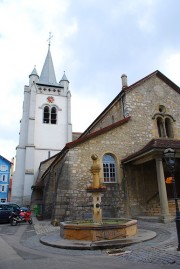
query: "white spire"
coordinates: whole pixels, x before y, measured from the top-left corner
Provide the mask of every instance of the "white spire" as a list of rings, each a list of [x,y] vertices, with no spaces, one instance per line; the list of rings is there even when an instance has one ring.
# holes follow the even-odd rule
[[[56,81],[56,79],[53,63],[51,54],[50,49],[50,41],[49,39],[48,50],[48,51],[43,68],[39,79],[39,83],[47,85],[59,85]]]
[[[29,76],[29,77],[35,75],[33,76],[38,76],[39,78],[36,68],[36,66],[34,66],[34,68]]]
[[[64,73],[60,81],[60,82],[63,81],[68,81],[69,82],[66,76],[65,71],[64,72]]]

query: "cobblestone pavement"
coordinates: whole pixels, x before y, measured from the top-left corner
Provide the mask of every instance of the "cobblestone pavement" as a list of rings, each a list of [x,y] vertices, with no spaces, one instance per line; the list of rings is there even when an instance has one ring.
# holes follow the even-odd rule
[[[177,236],[175,223],[164,224],[158,223],[154,223],[139,221],[139,228],[151,230],[156,232],[157,236],[152,240],[136,244],[123,248],[123,251],[125,251],[124,255],[119,253],[118,259],[121,261],[129,261],[139,263],[163,264],[173,264],[180,265],[180,251],[177,251]]]
[[[37,235],[46,234],[50,232],[55,232],[60,230],[59,226],[53,226],[48,222],[44,222],[34,223],[34,222],[33,220],[34,225],[34,229],[35,229]]]
[[[142,221],[138,221],[138,227],[141,229],[151,230],[156,232],[157,236],[153,239],[148,241],[136,244],[131,245],[122,249],[114,249],[108,250],[99,251],[101,250],[93,251],[86,251],[68,250],[58,249],[53,251],[60,253],[65,251],[69,255],[81,255],[86,254],[101,255],[116,256],[120,263],[128,262],[133,263],[143,264],[176,265],[180,265],[180,251],[177,251],[177,235],[175,223],[170,223],[166,224],[158,223],[144,221],[140,220]],[[50,223],[42,221],[42,223],[40,222],[34,223],[34,226],[36,233],[39,237],[50,232],[59,232],[59,227],[53,227]]]

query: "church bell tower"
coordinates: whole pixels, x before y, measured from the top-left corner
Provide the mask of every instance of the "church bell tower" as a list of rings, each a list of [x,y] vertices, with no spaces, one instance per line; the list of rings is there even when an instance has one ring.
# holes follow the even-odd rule
[[[30,204],[31,196],[31,187],[34,183],[37,177],[39,165],[43,161],[51,157],[61,151],[65,144],[72,141],[71,107],[71,94],[69,90],[69,82],[66,76],[65,71],[59,83],[57,83],[50,49],[50,39],[49,37],[48,51],[40,77],[39,77],[35,67],[29,77],[29,85],[24,87],[23,115],[20,124],[19,144],[16,149],[16,165],[13,178],[12,197],[12,201],[19,204],[28,205]]]

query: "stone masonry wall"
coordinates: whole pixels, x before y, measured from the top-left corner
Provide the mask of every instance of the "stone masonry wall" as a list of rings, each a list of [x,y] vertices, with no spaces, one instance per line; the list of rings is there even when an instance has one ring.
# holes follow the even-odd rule
[[[153,203],[157,203],[158,191],[158,187],[156,173],[156,165],[154,160],[144,163],[145,164],[135,165],[129,164],[126,168],[126,176],[128,179],[127,186],[128,184],[128,198],[129,212],[131,216],[135,217],[139,215],[143,215],[147,213],[147,208],[149,211],[149,206]]]
[[[129,137],[131,137],[131,152],[139,150],[143,146],[148,143],[151,139],[155,138],[159,138],[157,127],[156,120],[151,118],[155,115],[154,114],[159,112],[159,106],[162,105],[166,108],[166,113],[171,115],[176,120],[173,124],[175,139],[180,139],[180,112],[179,108],[180,104],[180,95],[176,91],[172,89],[160,79],[156,77],[153,77],[139,86],[138,86],[131,91],[127,92],[126,97],[126,105],[125,109],[129,112],[129,114],[132,118],[129,127]]]
[[[109,144],[109,150],[107,150],[107,142],[103,141],[103,143],[99,138],[87,141],[72,149],[67,153],[66,161],[63,166],[62,172],[59,178],[59,182],[58,186],[56,204],[56,211],[53,217],[57,220],[72,219],[82,219],[86,218],[91,217],[91,212],[92,198],[91,194],[86,192],[86,188],[92,181],[92,176],[90,170],[92,163],[91,154],[97,154],[99,158],[101,166],[102,166],[102,157],[104,153],[109,152],[113,154],[117,158],[118,176],[118,182],[111,184],[107,184],[107,191],[103,194],[102,203],[103,209],[103,213],[104,217],[117,217],[124,214],[124,192],[122,188],[122,176],[120,172],[119,163],[119,157],[117,153],[113,151]],[[106,138],[108,142],[111,139]],[[102,169],[100,177],[102,178]]]
[[[53,217],[58,220],[82,218],[87,217],[90,211],[91,199],[90,194],[85,192],[86,186],[91,182],[92,178],[90,171],[89,171],[92,164],[91,155],[96,153],[99,158],[102,169],[102,158],[105,153],[110,153],[115,157],[117,164],[117,184],[107,184],[108,188],[102,199],[104,205],[110,205],[106,213],[112,216],[118,216],[126,214],[126,189],[123,188],[124,184],[120,165],[123,158],[139,150],[144,146],[152,139],[157,137],[157,126],[154,118],[152,119],[154,114],[159,112],[159,105],[165,106],[167,113],[173,116],[176,121],[173,127],[177,138],[179,138],[180,128],[180,114],[179,110],[180,102],[180,95],[163,82],[158,77],[152,77],[126,93],[125,104],[125,109],[130,114],[131,118],[128,122],[122,125],[96,137],[89,139],[69,150],[65,162],[57,179],[58,183],[55,212]],[[114,109],[117,113],[117,118],[120,111],[120,101]],[[107,119],[103,119],[109,121],[110,117],[107,113]],[[101,168],[101,179],[103,177]],[[57,166],[61,166],[60,162]],[[123,116],[119,114],[119,117]]]
[[[56,193],[55,186],[55,179],[53,175],[53,170],[51,170],[51,172],[47,174],[44,180],[45,183],[43,201],[43,217],[44,219],[51,218],[52,210],[55,203],[55,191]]]

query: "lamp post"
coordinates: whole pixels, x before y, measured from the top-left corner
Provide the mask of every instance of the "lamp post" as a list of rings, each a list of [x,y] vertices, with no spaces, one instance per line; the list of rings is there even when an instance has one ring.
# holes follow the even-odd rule
[[[167,166],[171,174],[172,179],[173,191],[175,203],[176,211],[176,217],[175,219],[177,232],[178,242],[178,246],[177,250],[180,251],[180,213],[178,203],[178,198],[176,188],[174,172],[175,172],[175,150],[171,149],[172,148],[168,148],[164,150],[163,156],[165,160]]]

